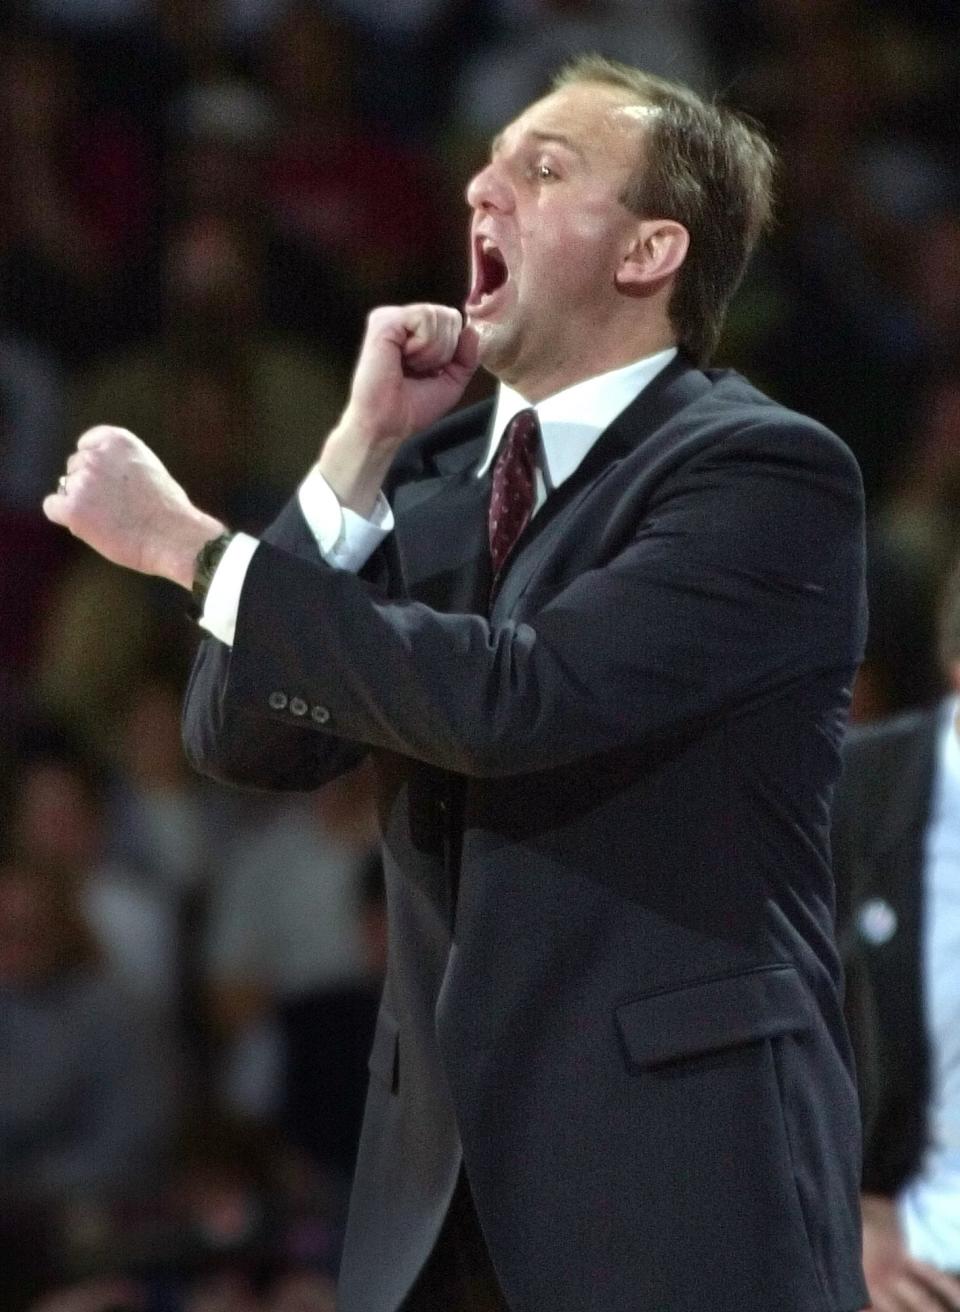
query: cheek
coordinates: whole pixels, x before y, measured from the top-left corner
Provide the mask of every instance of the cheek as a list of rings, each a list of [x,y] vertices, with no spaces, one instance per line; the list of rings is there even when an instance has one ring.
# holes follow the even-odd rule
[[[615,268],[617,253],[617,234],[613,231],[609,201],[588,204],[544,206],[534,218],[524,237],[524,265],[537,277],[549,274],[554,285],[575,285],[594,278],[609,264]]]

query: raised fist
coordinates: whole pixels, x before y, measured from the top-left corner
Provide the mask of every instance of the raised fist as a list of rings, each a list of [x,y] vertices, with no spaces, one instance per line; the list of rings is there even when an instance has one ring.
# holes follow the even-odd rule
[[[192,577],[193,559],[202,544],[223,530],[220,522],[198,510],[156,456],[138,437],[124,429],[103,425],[88,430],[79,439],[57,491],[44,499],[43,511],[51,521],[64,526],[111,562],[142,572],[169,578],[189,588]]]

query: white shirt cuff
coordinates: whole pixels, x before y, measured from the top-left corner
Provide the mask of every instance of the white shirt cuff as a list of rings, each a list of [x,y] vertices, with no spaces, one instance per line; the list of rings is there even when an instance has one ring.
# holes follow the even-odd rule
[[[241,592],[248,567],[259,544],[257,539],[243,533],[237,533],[229,543],[213,575],[206,596],[203,612],[199,620],[200,626],[227,645],[233,646]]]
[[[301,484],[298,493],[300,507],[324,560],[335,568],[357,573],[394,527],[392,512],[384,496],[380,493],[369,520],[342,506],[333,490],[315,466]]]
[[[370,520],[365,519],[349,509],[342,507],[331,487],[318,470],[313,469],[304,480],[298,492],[300,507],[324,560],[333,567],[351,572],[359,571],[394,526],[392,511],[383,495],[379,495]],[[237,533],[226,549],[211,580],[199,625],[228,646],[233,646],[241,593],[247,570],[259,541],[245,533]]]

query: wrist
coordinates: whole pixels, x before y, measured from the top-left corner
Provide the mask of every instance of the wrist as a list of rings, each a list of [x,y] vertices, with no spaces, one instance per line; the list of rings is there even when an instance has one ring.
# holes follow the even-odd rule
[[[401,399],[373,405],[357,401],[352,395],[327,440],[335,438],[338,443],[357,447],[373,455],[387,453],[390,457],[402,443],[412,434],[414,426],[408,420],[402,423],[400,416],[405,407]]]
[[[316,467],[332,489],[341,505],[368,519],[371,514],[394,455],[402,440],[395,437],[389,442],[371,440],[349,424],[342,421],[326,439]]]
[[[188,591],[192,591],[196,572],[198,554],[207,543],[217,538],[226,531],[226,526],[213,516],[197,511],[192,519],[183,525],[175,540],[167,544],[164,551],[162,567],[157,572]]]

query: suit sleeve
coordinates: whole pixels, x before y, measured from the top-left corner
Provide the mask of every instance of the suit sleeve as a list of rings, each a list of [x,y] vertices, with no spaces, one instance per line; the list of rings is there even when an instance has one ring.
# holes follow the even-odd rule
[[[861,594],[863,562],[862,501],[859,477],[849,453],[822,429],[782,426],[718,443],[665,481],[656,498],[638,506],[626,499],[613,523],[584,522],[584,530],[616,545],[600,566],[579,575],[527,619],[495,623],[475,614],[442,614],[421,604],[387,599],[376,587],[265,543],[254,554],[241,597],[236,642],[221,694],[223,724],[239,716],[267,725],[291,720],[288,713],[271,709],[271,691],[282,687],[323,714],[323,724],[304,716],[298,727],[306,743],[336,736],[401,753],[466,775],[493,776],[548,769],[626,745],[640,745],[729,714],[825,668],[851,672],[862,647]]]
[[[288,718],[276,717],[266,721],[226,702],[233,649],[211,636],[201,643],[192,669],[183,708],[183,737],[187,756],[198,770],[224,782],[254,788],[294,791],[312,789],[359,764],[366,754],[366,746],[331,735],[305,737]],[[294,498],[263,537],[285,551],[285,560],[297,557],[313,563],[321,561],[317,542]],[[375,560],[367,567],[372,574],[379,568]]]

